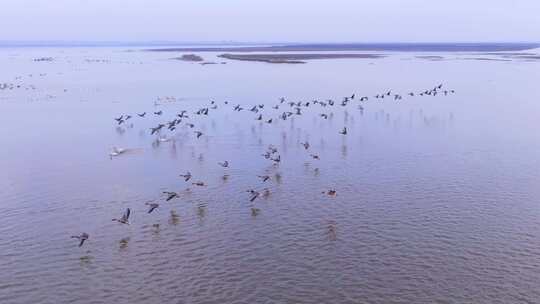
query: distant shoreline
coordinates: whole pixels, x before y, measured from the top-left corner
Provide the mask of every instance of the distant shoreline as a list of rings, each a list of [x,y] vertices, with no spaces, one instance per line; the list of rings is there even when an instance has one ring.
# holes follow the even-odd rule
[[[372,43],[354,43],[352,44],[295,44],[281,45],[259,46],[241,46],[189,47],[157,48],[146,49],[146,51],[159,52],[247,52],[296,52],[349,51],[386,51],[409,52],[490,52],[513,51],[523,51],[540,47],[539,43]]]
[[[303,60],[326,59],[375,59],[384,57],[386,56],[375,54],[317,54],[309,53],[297,54],[299,53],[291,54],[222,54],[217,57],[228,59],[230,60],[251,61],[273,63],[298,64],[307,63]]]
[[[231,41],[201,42],[155,41],[18,41],[0,40],[0,48],[32,48],[63,47],[67,48],[90,47],[123,47],[154,51],[187,51],[191,50],[205,52],[219,51],[224,52],[245,52],[266,51],[270,52],[289,51],[388,51],[411,52],[462,52],[521,51],[540,47],[540,42],[477,42],[473,43],[455,42],[442,42],[432,43],[420,42],[416,43],[396,42],[377,43],[373,42],[355,43],[330,43],[320,42],[312,43],[290,42],[235,42]]]

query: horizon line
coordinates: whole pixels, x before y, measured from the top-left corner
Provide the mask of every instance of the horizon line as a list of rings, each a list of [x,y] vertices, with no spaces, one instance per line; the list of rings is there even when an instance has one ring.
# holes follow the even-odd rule
[[[521,44],[540,45],[540,41],[367,41],[363,42],[357,41],[331,41],[306,41],[302,42],[296,41],[238,41],[232,40],[210,41],[188,41],[166,40],[143,40],[139,41],[125,40],[0,40],[0,46],[41,46],[45,47],[50,46],[158,46],[187,45],[252,45],[256,44],[275,45],[329,45],[352,44],[362,45],[363,44],[406,44],[412,45],[429,44],[463,44],[479,44],[483,45],[492,44]]]

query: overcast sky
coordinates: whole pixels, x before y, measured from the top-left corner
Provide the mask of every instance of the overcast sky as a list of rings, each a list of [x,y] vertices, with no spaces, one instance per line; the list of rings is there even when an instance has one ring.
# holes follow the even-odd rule
[[[0,40],[20,40],[133,41],[167,40],[172,41],[216,41],[231,40],[235,41],[356,42],[407,41],[411,42],[460,41],[540,41],[540,0],[221,0],[0,0]]]

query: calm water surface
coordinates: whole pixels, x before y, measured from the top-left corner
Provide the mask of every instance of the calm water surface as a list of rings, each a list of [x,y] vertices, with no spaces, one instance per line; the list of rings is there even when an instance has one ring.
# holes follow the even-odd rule
[[[540,303],[540,61],[516,61],[468,60],[453,54],[443,55],[447,60],[424,60],[410,53],[396,53],[382,59],[312,61],[301,66],[229,61],[225,64],[207,65],[169,60],[179,54],[128,52],[121,48],[0,49],[0,83],[15,84],[13,89],[0,90],[0,303],[476,303]],[[335,99],[337,104],[350,94],[371,96],[360,111],[357,100],[344,107],[310,107],[284,121],[276,118],[286,107],[271,109],[282,95],[290,102]],[[181,126],[174,132],[162,132],[174,140],[158,143],[148,128],[172,119],[185,108],[196,128]],[[404,95],[431,88],[439,83],[456,94],[421,97]],[[372,96],[390,90],[405,96],[401,102],[377,101]],[[248,109],[255,104],[265,104],[263,119],[275,118],[272,124],[260,123]],[[283,159],[278,166],[261,156],[272,143]],[[129,207],[132,211],[131,226],[110,221]],[[214,99],[219,107],[203,117],[191,114]],[[271,195],[250,202],[248,189],[270,189]],[[191,170],[194,181],[205,181],[207,187],[196,187],[177,176]],[[111,160],[108,155],[113,145],[133,150]],[[71,235],[89,232],[90,238],[80,249]],[[123,114],[136,116],[118,128],[113,118]],[[166,202],[162,191],[180,191],[180,198]],[[160,202],[160,208],[147,215],[147,201]],[[219,62],[214,53],[203,53],[205,59]],[[264,184],[256,175],[270,175],[272,179]],[[234,113],[232,106],[240,103],[246,110]],[[228,160],[231,168],[221,168],[216,162]],[[335,198],[321,193],[331,189],[338,191]],[[300,143],[308,140],[312,146],[306,152]],[[194,137],[193,130],[205,132],[199,140]],[[41,57],[53,57],[54,61],[33,61]],[[327,121],[318,116],[323,112],[331,115]],[[337,134],[346,125],[349,135]],[[252,216],[251,208],[261,209],[257,216]],[[320,161],[309,157],[309,153],[320,155]],[[146,111],[145,119],[134,115]],[[162,109],[163,116],[151,114]]]

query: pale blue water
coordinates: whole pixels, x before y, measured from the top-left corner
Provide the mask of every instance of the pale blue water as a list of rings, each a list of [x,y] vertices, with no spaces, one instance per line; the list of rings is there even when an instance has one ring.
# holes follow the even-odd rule
[[[384,59],[318,60],[300,66],[230,61],[226,64],[208,65],[169,60],[179,54],[139,52],[126,52],[124,48],[0,48],[0,83],[14,84],[16,88],[0,90],[0,303],[502,303],[540,302],[540,117],[539,62],[516,59],[509,61],[466,60],[480,55],[443,53],[444,61],[421,60],[413,53],[391,53]],[[181,127],[166,134],[175,141],[156,144],[148,129],[173,118],[185,108],[196,128]],[[282,95],[291,101],[336,99],[335,107],[312,106],[285,121],[276,118],[289,106],[272,109]],[[409,91],[419,92],[439,84],[456,94],[421,97],[405,96]],[[261,156],[270,144],[278,148],[282,160],[278,167]],[[344,107],[338,105],[343,96],[370,96],[361,113],[357,100]],[[247,111],[254,104],[265,104],[262,117],[275,119],[271,125],[254,120],[257,115]],[[376,101],[372,96],[391,90],[404,96],[402,101]],[[270,189],[271,196],[250,202],[246,189]],[[178,175],[187,171],[209,186],[197,187],[184,182]],[[195,110],[213,101],[219,106],[205,118],[192,114]],[[133,211],[129,227],[111,221],[129,207]],[[111,160],[108,154],[114,145],[134,151]],[[71,235],[89,232],[90,238],[80,249]],[[113,118],[124,114],[135,116],[119,129]],[[180,198],[166,203],[162,191],[180,191]],[[147,215],[147,200],[161,203],[157,210]],[[215,53],[201,53],[206,60],[220,62]],[[177,101],[155,103],[158,97],[173,96]],[[320,194],[330,188],[338,191],[335,197]],[[270,174],[272,180],[264,183],[256,175]],[[312,144],[308,153],[299,143],[307,140]],[[228,160],[231,168],[223,169],[217,162]],[[246,110],[238,113],[231,108],[240,103]],[[40,57],[53,57],[53,61],[34,62]],[[326,121],[317,115],[321,113],[334,114]],[[346,137],[337,133],[345,126],[349,129]],[[193,129],[206,134],[195,140]],[[256,218],[251,215],[251,208],[261,209]],[[320,155],[320,161],[309,157],[310,152]],[[146,111],[144,120],[134,114]],[[162,109],[163,116],[151,114]],[[129,237],[127,246],[119,242]],[[170,217],[173,210],[180,218]]]

